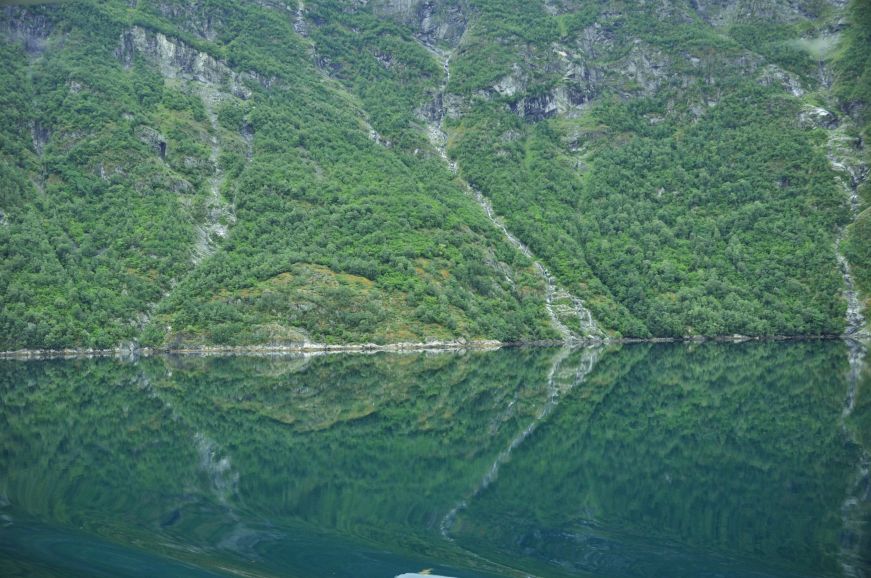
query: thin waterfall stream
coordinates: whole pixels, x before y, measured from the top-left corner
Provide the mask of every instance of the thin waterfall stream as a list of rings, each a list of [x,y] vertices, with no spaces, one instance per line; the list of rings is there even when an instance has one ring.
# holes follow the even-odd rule
[[[526,244],[511,232],[494,210],[492,203],[486,195],[460,176],[458,163],[450,159],[447,153],[447,135],[444,129],[444,120],[447,115],[445,103],[446,90],[451,77],[450,64],[453,53],[442,50],[424,42],[420,43],[435,57],[443,60],[444,78],[433,100],[427,120],[427,137],[440,156],[448,165],[449,170],[460,179],[469,196],[479,205],[488,219],[502,234],[505,239],[518,251],[533,262],[535,270],[545,283],[545,305],[551,324],[560,335],[563,341],[570,342],[605,338],[605,334],[581,299],[560,285],[556,278]],[[570,319],[575,318],[579,328],[578,332],[574,331],[565,324],[563,318]]]

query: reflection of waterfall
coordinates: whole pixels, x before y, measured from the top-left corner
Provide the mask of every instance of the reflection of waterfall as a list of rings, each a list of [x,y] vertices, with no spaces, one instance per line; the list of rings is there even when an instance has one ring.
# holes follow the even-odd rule
[[[861,578],[867,575],[862,567],[863,561],[862,551],[864,515],[871,503],[871,477],[868,472],[871,468],[871,457],[867,448],[862,447],[860,441],[847,422],[855,407],[861,373],[864,368],[864,359],[866,352],[864,344],[847,338],[845,342],[849,352],[849,366],[848,389],[842,414],[842,428],[849,442],[859,448],[860,456],[855,475],[848,488],[848,492],[841,508],[843,527],[840,539],[840,562],[845,576]]]
[[[195,433],[195,441],[200,458],[200,467],[207,475],[211,482],[213,492],[221,504],[226,504],[228,499],[235,495],[238,488],[239,474],[232,469],[229,457],[221,456],[218,446],[201,433]]]
[[[440,525],[440,529],[444,538],[451,540],[450,533],[458,514],[467,507],[469,501],[483,492],[497,479],[501,466],[509,460],[513,451],[523,443],[555,409],[562,396],[584,381],[595,365],[601,353],[599,346],[578,350],[568,348],[562,348],[553,359],[547,380],[547,400],[529,425],[510,441],[507,447],[499,453],[490,467],[472,492],[445,515]],[[562,365],[566,358],[575,351],[579,351],[581,356],[573,370],[566,374]]]
[[[283,536],[279,533],[271,530],[252,529],[248,527],[234,508],[233,503],[240,501],[238,493],[240,474],[233,466],[230,457],[224,452],[219,444],[201,432],[195,432],[192,436],[198,459],[198,468],[206,475],[208,482],[206,493],[214,497],[220,506],[218,510],[226,522],[225,528],[216,544],[218,549],[234,551],[250,559],[258,558],[255,547],[262,542],[278,540]],[[185,521],[190,513],[195,520],[198,515],[187,509],[191,502],[190,497],[197,494],[191,493],[176,507],[164,515],[160,523],[161,529],[167,529]],[[184,417],[174,409],[171,403],[163,399],[160,388],[153,385],[151,381],[143,375],[137,382],[139,389],[147,394],[150,398],[159,400],[170,413],[173,422],[185,422]],[[167,377],[171,377],[172,371],[167,371]],[[205,504],[198,503],[197,510]],[[194,503],[200,501],[194,498]]]
[[[233,526],[228,532],[224,533],[217,545],[219,549],[235,551],[249,558],[257,558],[256,546],[262,542],[274,541],[283,537],[280,533],[270,530],[262,530],[249,528],[242,519],[230,505],[230,500],[238,496],[239,474],[233,467],[228,456],[223,455],[219,446],[203,434],[198,432],[194,437],[200,459],[200,467],[207,475],[211,483],[211,492],[226,509],[224,514]]]

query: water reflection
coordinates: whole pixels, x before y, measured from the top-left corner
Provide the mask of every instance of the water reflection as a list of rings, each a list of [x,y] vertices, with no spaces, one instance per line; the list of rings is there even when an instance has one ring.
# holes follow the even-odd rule
[[[839,424],[850,370],[843,344],[764,344],[639,347],[606,358],[576,394],[584,403],[565,403],[503,471],[502,482],[480,498],[458,520],[453,535],[463,536],[468,548],[495,560],[524,558],[531,568],[612,576],[787,575],[840,575],[839,545],[844,536],[841,506],[862,451],[846,440]],[[863,526],[868,522],[867,498],[859,515]],[[855,561],[854,568],[868,568],[867,559]]]
[[[340,576],[393,576],[425,569],[447,576],[863,576],[870,571],[868,449],[871,438],[871,375],[843,342],[641,345],[601,350],[538,349],[472,353],[343,355],[298,359],[256,358],[153,358],[131,363],[108,360],[0,362],[0,575],[141,575],[141,568],[160,568],[163,575]]]
[[[866,348],[864,344],[853,340],[847,340],[847,344],[850,370],[847,380],[848,390],[842,413],[842,427],[848,442],[856,447],[859,455],[853,478],[849,484],[847,495],[841,507],[843,529],[840,538],[840,562],[844,576],[859,578],[867,574],[866,570],[871,566],[871,538],[869,524],[869,512],[871,505],[871,450],[860,437],[861,427],[854,427],[851,419],[857,408],[860,392],[864,393],[865,405],[864,411],[867,412],[867,384],[864,391],[860,390],[863,372],[866,368],[865,360]]]
[[[513,451],[523,443],[551,413],[557,406],[561,398],[584,380],[594,367],[602,351],[599,346],[572,351],[567,348],[562,349],[553,359],[547,377],[547,399],[528,426],[513,438],[507,447],[500,452],[486,473],[467,498],[463,499],[445,515],[440,526],[442,537],[451,541],[450,533],[458,514],[467,507],[468,501],[487,489],[497,479],[500,467],[509,460]],[[577,358],[574,363],[565,362],[571,355]],[[563,367],[564,361],[569,368],[567,372]],[[513,401],[509,406],[509,411],[513,406]]]

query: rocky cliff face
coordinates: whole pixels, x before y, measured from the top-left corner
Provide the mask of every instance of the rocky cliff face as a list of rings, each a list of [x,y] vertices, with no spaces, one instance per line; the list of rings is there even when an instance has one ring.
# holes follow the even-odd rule
[[[178,40],[170,38],[159,32],[151,32],[139,27],[134,27],[122,33],[116,55],[126,67],[130,67],[137,52],[158,65],[162,74],[167,78],[181,78],[219,87],[226,87],[230,94],[244,100],[251,96],[251,91],[245,85],[245,80],[254,80],[254,74],[245,75],[234,72],[225,64],[206,53],[197,50]]]
[[[208,180],[208,194],[203,207],[204,218],[196,226],[196,238],[191,258],[195,265],[214,253],[219,242],[228,235],[229,228],[236,220],[232,206],[221,196],[225,178],[219,164],[222,148],[217,121],[217,109],[233,99],[248,100],[253,94],[247,84],[256,83],[267,86],[271,84],[255,73],[238,73],[232,70],[223,62],[176,39],[170,38],[159,32],[150,32],[138,26],[123,32],[116,55],[126,67],[130,67],[137,53],[154,63],[166,79],[181,80],[194,84],[192,90],[202,99],[213,133],[208,139],[209,153],[207,170],[212,173]],[[151,127],[141,126],[136,129],[137,136],[151,148],[162,159],[166,159],[167,149],[166,138]],[[240,126],[240,135],[248,141],[254,137],[251,125]],[[199,163],[197,159],[190,159],[190,163]]]
[[[596,16],[580,15],[580,6],[570,2],[546,2],[543,8],[548,15],[566,18],[550,42],[533,43],[487,21],[487,7],[468,10],[467,32],[454,50],[438,55],[452,71],[466,71],[485,37],[512,59],[497,60],[484,50],[478,58],[497,62],[503,74],[488,82],[472,84],[455,72],[433,101],[421,109],[422,117],[437,125],[444,117],[463,127],[457,133],[465,136],[469,129],[463,118],[497,117],[491,111],[501,109],[519,117],[525,126],[569,127],[562,140],[578,171],[589,168],[588,158],[603,133],[590,125],[591,111],[607,100],[644,103],[652,109],[643,119],[652,126],[671,123],[692,123],[717,114],[717,109],[732,89],[729,79],[749,80],[766,89],[774,89],[801,103],[826,101],[832,78],[821,62],[831,56],[838,29],[843,26],[844,1],[810,2],[788,0],[764,3],[726,0],[699,2],[686,5],[674,2],[640,2],[639,7],[649,19],[641,25],[632,12],[615,2],[595,9]],[[832,162],[833,169],[847,173],[847,189],[854,191],[845,197],[855,213],[859,207],[855,190],[864,173],[863,163]],[[423,22],[417,3],[390,3],[384,12],[418,30]],[[500,149],[494,158],[512,159],[510,151],[525,141],[524,128],[503,128],[499,132]],[[845,260],[838,258],[845,278],[849,331],[856,327],[858,302]],[[838,123],[835,115],[828,113],[809,124],[831,130]],[[695,27],[696,40],[689,42],[668,35],[685,27]],[[450,127],[446,133],[430,129],[436,147],[452,140]],[[581,26],[566,25],[573,18],[587,22]],[[820,66],[814,66],[806,55],[820,59]],[[779,187],[788,188],[791,181],[781,179]],[[463,174],[462,158],[453,161]],[[712,28],[697,28],[700,21]],[[494,203],[497,212],[507,210]],[[832,259],[831,268],[839,267]]]
[[[843,9],[846,5],[848,0],[824,0],[820,3],[806,0],[774,0],[763,2],[759,2],[755,0],[691,0],[691,5],[695,12],[706,21],[716,26],[727,26],[737,22],[760,21],[775,23],[790,23],[819,18],[827,5],[837,9]]]
[[[458,0],[372,0],[372,9],[377,14],[395,19],[412,28],[416,37],[429,46],[438,46],[442,45],[452,47],[457,45],[462,37],[468,24],[468,20],[462,3]]]
[[[3,8],[2,33],[11,40],[22,44],[26,52],[31,56],[37,56],[45,50],[48,39],[54,29],[51,20],[42,14],[34,14],[22,8],[13,6],[7,6]]]

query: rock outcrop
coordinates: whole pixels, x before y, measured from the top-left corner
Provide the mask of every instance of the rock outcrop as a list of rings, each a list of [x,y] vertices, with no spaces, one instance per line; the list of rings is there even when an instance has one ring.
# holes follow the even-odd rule
[[[139,126],[134,129],[134,133],[136,137],[150,148],[156,154],[163,160],[165,160],[167,151],[167,145],[166,138],[153,128],[146,126]]]
[[[53,24],[45,15],[33,13],[25,8],[12,6],[8,6],[4,9],[3,27],[0,31],[11,40],[21,43],[29,56],[37,56],[45,50],[49,38],[53,31]]]
[[[252,93],[247,83],[256,82],[268,87],[271,82],[252,72],[239,74],[232,70],[225,64],[212,56],[176,39],[168,37],[162,33],[149,31],[140,27],[134,27],[122,33],[119,44],[115,54],[126,67],[130,67],[137,52],[158,66],[163,76],[167,78],[180,78],[224,88],[235,97],[242,99],[249,99]]]
[[[452,1],[424,0],[375,0],[372,4],[374,12],[379,15],[391,17],[411,27],[418,39],[431,46],[441,45],[456,46],[462,37],[468,24],[468,20],[460,2]]]

